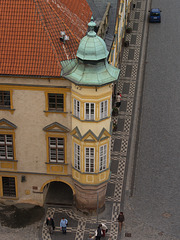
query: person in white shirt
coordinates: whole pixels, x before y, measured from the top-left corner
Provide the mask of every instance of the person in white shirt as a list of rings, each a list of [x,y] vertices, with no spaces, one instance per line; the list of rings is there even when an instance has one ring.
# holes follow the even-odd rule
[[[103,233],[102,236],[105,237],[105,234],[108,230],[107,226],[103,223],[101,223],[100,226],[102,230]]]

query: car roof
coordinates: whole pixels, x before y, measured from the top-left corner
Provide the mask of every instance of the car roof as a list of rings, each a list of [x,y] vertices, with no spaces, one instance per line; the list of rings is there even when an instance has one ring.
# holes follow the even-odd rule
[[[151,12],[160,12],[160,9],[158,8],[153,8],[152,7]]]

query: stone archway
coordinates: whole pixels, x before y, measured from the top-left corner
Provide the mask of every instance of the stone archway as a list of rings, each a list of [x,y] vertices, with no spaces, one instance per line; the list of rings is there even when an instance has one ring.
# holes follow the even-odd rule
[[[45,193],[45,198],[44,203],[46,204],[70,206],[74,205],[73,204],[73,192],[70,186],[67,184],[63,182],[58,181],[54,181],[49,183],[44,187],[44,191],[47,191],[46,195]]]

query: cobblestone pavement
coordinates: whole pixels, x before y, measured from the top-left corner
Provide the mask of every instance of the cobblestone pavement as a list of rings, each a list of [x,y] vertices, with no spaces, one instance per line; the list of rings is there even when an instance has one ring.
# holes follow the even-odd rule
[[[24,228],[16,228],[16,229],[5,227],[0,226],[0,239],[7,240],[18,240],[16,239],[23,240],[38,240],[42,238],[39,238],[39,230],[40,222],[31,225]]]
[[[123,54],[120,69],[121,69],[120,80],[117,87],[117,92],[122,93],[122,98],[121,105],[118,116],[112,118],[118,122],[117,131],[113,133],[112,139],[111,164],[111,178],[108,184],[104,211],[98,215],[98,221],[106,224],[109,230],[104,239],[115,240],[120,239],[120,235],[118,231],[118,225],[117,218],[119,213],[122,208],[121,203],[123,185],[128,149],[130,138],[130,134],[134,103],[137,85],[139,66],[139,61],[141,50],[142,38],[144,21],[144,17],[146,5],[146,0],[142,1],[135,0],[132,2],[136,4],[136,8],[131,11],[129,25],[132,29],[132,32],[126,34],[126,41],[129,41],[129,47],[123,49]],[[95,216],[89,217],[81,214],[74,209],[69,209],[50,207],[47,211],[42,227],[40,227],[40,222],[22,229],[11,229],[0,226],[0,235],[3,240],[14,239],[19,239],[23,240],[25,239],[34,240],[38,239],[47,240],[66,239],[71,240],[86,240],[89,234],[94,235],[94,232],[97,227],[97,217]],[[52,216],[55,221],[56,228],[53,234],[50,236],[45,225],[45,218],[48,216]],[[69,220],[69,224],[67,230],[67,234],[63,235],[60,231],[59,226],[59,221],[63,216]]]

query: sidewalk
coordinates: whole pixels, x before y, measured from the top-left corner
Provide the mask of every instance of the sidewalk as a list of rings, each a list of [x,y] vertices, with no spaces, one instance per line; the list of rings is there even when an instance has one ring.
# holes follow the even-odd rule
[[[104,212],[98,215],[98,223],[97,222],[97,216],[88,217],[73,209],[53,208],[48,208],[47,212],[47,216],[53,216],[55,221],[56,229],[51,237],[48,233],[44,222],[42,233],[42,240],[49,240],[63,239],[74,240],[86,240],[91,233],[93,236],[99,222],[103,222],[107,225],[109,230],[104,239],[114,240],[123,238],[125,234],[125,227],[120,235],[118,231],[118,224],[117,219],[119,212],[124,210],[123,204],[123,189],[125,186],[124,179],[126,179],[127,165],[128,165],[127,160],[129,157],[129,149],[131,138],[131,130],[133,122],[135,103],[137,95],[137,90],[139,75],[141,50],[142,48],[142,42],[144,27],[144,21],[146,9],[146,0],[140,1],[136,0],[132,2],[135,4],[135,8],[131,10],[130,19],[128,26],[132,28],[132,32],[126,34],[126,41],[129,41],[129,47],[124,47],[123,52],[121,66],[120,65],[121,72],[120,79],[116,90],[122,94],[121,105],[118,116],[112,118],[118,122],[117,131],[113,133],[112,140],[111,161],[111,178],[108,184],[106,197],[105,208]],[[59,226],[59,222],[62,217],[69,219],[69,224],[67,230],[67,235],[63,235],[60,231]]]

